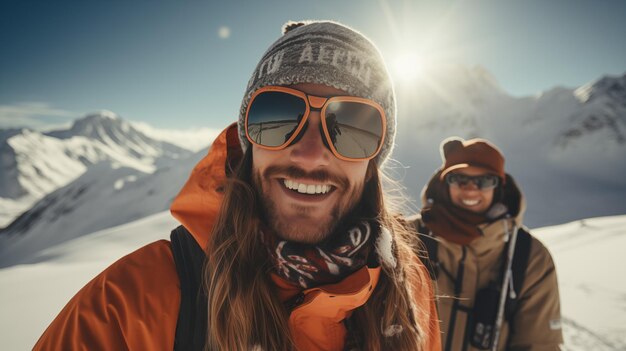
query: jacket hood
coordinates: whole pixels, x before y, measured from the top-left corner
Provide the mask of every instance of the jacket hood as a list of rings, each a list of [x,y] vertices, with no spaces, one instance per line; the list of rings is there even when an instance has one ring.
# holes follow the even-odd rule
[[[522,191],[510,174],[506,173],[505,175],[506,179],[501,189],[502,193],[502,203],[506,206],[508,213],[515,221],[516,225],[521,225],[526,208],[526,203]],[[437,193],[442,187],[442,183],[441,176],[442,170],[440,169],[432,176],[427,184],[422,190],[421,195],[422,206],[425,206],[437,198]]]
[[[200,246],[205,249],[222,202],[225,182],[227,177],[241,159],[243,155],[240,145],[236,123],[232,123],[214,141],[207,154],[193,169],[187,181],[170,206],[170,212],[193,236]]]

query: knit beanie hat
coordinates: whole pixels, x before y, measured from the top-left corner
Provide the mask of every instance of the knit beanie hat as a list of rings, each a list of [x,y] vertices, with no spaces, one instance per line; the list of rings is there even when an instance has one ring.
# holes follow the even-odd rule
[[[242,148],[244,152],[250,144],[245,135],[245,114],[252,94],[261,87],[273,85],[285,86],[303,83],[322,84],[342,90],[353,96],[370,99],[381,105],[385,113],[387,128],[383,145],[376,159],[379,165],[385,161],[393,148],[396,128],[396,109],[395,96],[391,80],[380,52],[371,41],[362,34],[344,25],[330,21],[305,21],[303,22],[288,22],[283,27],[283,35],[269,47],[257,65],[249,81],[241,106],[238,124],[239,135]]]
[[[443,180],[446,175],[452,171],[470,167],[475,167],[480,168],[489,173],[498,176],[504,184],[506,178],[504,168],[504,157],[497,147],[485,139],[475,138],[477,139],[464,140],[458,137],[452,137],[444,140],[441,145],[441,153],[444,164],[443,163],[440,179]]]

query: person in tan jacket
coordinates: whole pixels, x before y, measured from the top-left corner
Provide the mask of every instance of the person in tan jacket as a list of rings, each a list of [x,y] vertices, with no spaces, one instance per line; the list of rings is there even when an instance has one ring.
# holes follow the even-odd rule
[[[242,102],[238,123],[229,126],[214,142],[207,156],[195,167],[189,179],[171,206],[171,213],[182,225],[172,232],[171,241],[163,240],[147,245],[114,263],[77,293],[39,339],[33,350],[281,350],[441,350],[433,289],[427,271],[408,243],[415,234],[399,216],[389,211],[381,185],[381,168],[393,146],[396,123],[395,99],[391,81],[378,50],[366,37],[349,27],[330,21],[288,23],[282,36],[265,52],[251,77]]]
[[[435,279],[442,333],[442,343],[445,350],[479,350],[483,349],[514,350],[559,350],[562,342],[559,289],[555,267],[550,254],[542,243],[530,235],[522,223],[525,204],[522,193],[511,175],[505,173],[503,156],[496,146],[484,139],[464,140],[453,136],[443,141],[441,148],[443,164],[432,177],[422,192],[423,208],[419,214],[410,219],[421,234],[430,256],[431,276]],[[506,286],[500,316],[501,326],[497,328],[498,312],[501,307],[502,289],[508,254],[512,254],[510,281]],[[509,243],[514,241],[516,245],[509,251]]]

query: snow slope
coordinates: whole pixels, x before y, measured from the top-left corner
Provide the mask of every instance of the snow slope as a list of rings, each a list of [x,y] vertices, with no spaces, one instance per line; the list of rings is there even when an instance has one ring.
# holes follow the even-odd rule
[[[39,336],[69,299],[84,285],[98,273],[119,258],[152,241],[169,238],[169,231],[177,226],[173,218],[166,211],[128,224],[83,236],[74,240],[47,249],[41,254],[48,259],[39,263],[13,266],[9,268],[0,269],[0,311],[0,350],[30,350]]]
[[[147,174],[130,167],[115,167],[109,162],[102,162],[92,166],[82,175],[68,185],[57,190],[46,196],[4,229],[0,229],[0,267],[18,264],[45,261],[47,258],[41,250],[92,232],[129,222],[168,209],[171,201],[183,186],[194,166],[208,151],[204,150],[182,160],[175,160],[168,164],[162,163],[156,172]]]
[[[626,247],[626,215],[581,220],[561,225],[536,229],[531,232],[542,240],[552,253],[557,270],[562,300],[562,311],[566,324],[565,334],[568,342],[585,347],[580,350],[626,350],[626,280],[622,269],[626,266],[626,257],[623,252]]]
[[[538,235],[551,251],[555,260],[560,285],[566,350],[584,351],[591,350],[626,350],[626,282],[619,270],[626,265],[626,257],[622,252],[626,244],[626,215],[612,217],[596,218],[532,230],[534,234]],[[25,350],[30,348],[64,305],[79,289],[99,272],[119,258],[152,241],[169,237],[169,233],[177,224],[166,211],[137,221],[84,236],[47,249],[42,253],[47,260],[31,264],[11,266],[0,270],[0,325],[0,350]]]

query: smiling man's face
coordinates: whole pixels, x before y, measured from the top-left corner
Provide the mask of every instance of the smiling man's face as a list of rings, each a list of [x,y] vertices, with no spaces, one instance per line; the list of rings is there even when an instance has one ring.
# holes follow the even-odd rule
[[[458,207],[477,213],[483,213],[490,207],[494,196],[494,188],[482,189],[478,188],[474,182],[468,182],[467,184],[461,185],[449,185],[449,190],[451,202]],[[476,176],[487,175],[488,173],[481,168],[473,167],[467,167],[453,172],[469,176]]]
[[[360,201],[363,190],[365,178],[369,161],[346,161],[338,159],[324,144],[320,130],[321,117],[319,111],[311,111],[308,120],[308,126],[300,140],[284,149],[275,151],[253,146],[253,181],[260,195],[267,225],[281,237],[291,241],[307,243],[318,243],[327,237],[333,230],[339,221]],[[299,84],[290,87],[312,95],[326,97],[341,95],[347,95],[344,91],[318,84]]]

